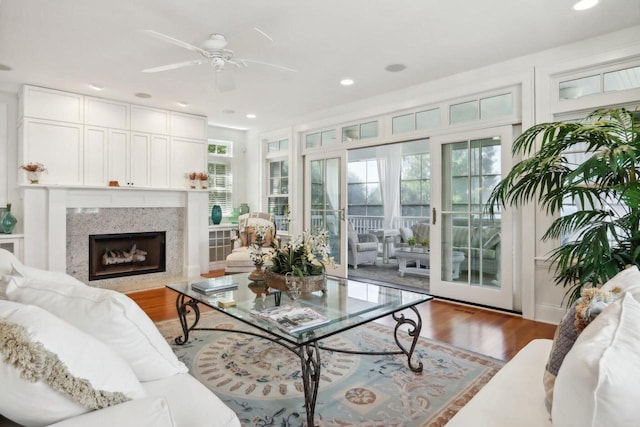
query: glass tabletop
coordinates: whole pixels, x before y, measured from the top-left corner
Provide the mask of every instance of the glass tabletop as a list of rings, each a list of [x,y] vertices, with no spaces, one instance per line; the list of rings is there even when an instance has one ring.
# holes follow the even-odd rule
[[[323,338],[413,306],[432,299],[430,295],[360,281],[328,276],[326,293],[320,292],[304,293],[294,300],[284,292],[277,296],[278,291],[266,287],[264,283],[256,283],[248,280],[248,273],[240,273],[212,279],[199,278],[191,281],[167,285],[168,288],[250,325],[294,343],[301,344]],[[299,308],[309,308],[326,319],[320,324],[295,332],[287,332],[257,313],[277,306],[275,305],[279,296],[281,307],[286,305]],[[236,288],[223,290],[206,295],[193,289],[193,284],[215,281],[237,284]]]

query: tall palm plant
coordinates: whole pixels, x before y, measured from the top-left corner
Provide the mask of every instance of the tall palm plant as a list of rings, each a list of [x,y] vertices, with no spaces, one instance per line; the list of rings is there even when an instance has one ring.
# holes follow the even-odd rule
[[[640,265],[640,190],[638,180],[640,172],[640,115],[624,109],[603,109],[594,112],[578,123],[560,122],[538,124],[525,131],[513,144],[513,156],[522,155],[525,159],[517,163],[493,191],[487,204],[491,216],[502,206],[509,205],[517,206],[535,200],[547,214],[557,216],[543,235],[542,240],[557,239],[564,236],[573,236],[548,254],[551,266],[555,268],[555,282],[566,289],[565,297],[569,304],[579,297],[583,287],[599,286],[630,264]],[[586,152],[582,163],[571,163],[567,154],[571,149]],[[576,212],[560,216],[560,209],[569,201],[574,201],[579,208]],[[541,143],[539,149],[535,150],[538,137]]]

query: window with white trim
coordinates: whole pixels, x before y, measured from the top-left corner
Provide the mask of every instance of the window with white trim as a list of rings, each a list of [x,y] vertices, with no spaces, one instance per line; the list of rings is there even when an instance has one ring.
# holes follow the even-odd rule
[[[211,210],[214,205],[220,205],[224,217],[230,215],[233,207],[232,203],[233,181],[231,163],[233,157],[231,141],[227,141],[209,140],[208,151],[208,176],[209,202],[209,217]]]

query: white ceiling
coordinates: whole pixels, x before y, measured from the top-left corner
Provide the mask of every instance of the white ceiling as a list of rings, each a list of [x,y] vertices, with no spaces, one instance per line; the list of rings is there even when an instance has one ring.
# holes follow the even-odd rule
[[[11,67],[12,71],[0,71],[0,90],[16,92],[21,84],[31,84],[179,111],[176,101],[187,101],[190,105],[185,111],[208,116],[211,124],[243,128],[267,128],[289,124],[297,117],[471,69],[640,24],[640,0],[602,0],[595,8],[582,12],[572,11],[572,0],[176,0],[0,0],[0,64]],[[206,64],[152,74],[142,73],[143,69],[199,58],[197,54],[145,35],[141,29],[152,29],[196,45],[213,33],[224,34],[236,56],[283,65],[299,71],[294,73],[256,64],[232,71],[237,89],[222,93],[214,92],[213,69]],[[393,63],[406,63],[406,70],[398,73],[386,72],[384,67]],[[337,82],[346,76],[356,80],[353,86],[343,87]],[[87,83],[96,83],[106,88],[101,92],[92,92]],[[145,100],[134,97],[137,92],[150,93],[152,98]],[[273,38],[273,43],[255,31],[257,26]],[[258,118],[251,120],[244,116],[254,112]],[[222,110],[235,110],[233,115]]]

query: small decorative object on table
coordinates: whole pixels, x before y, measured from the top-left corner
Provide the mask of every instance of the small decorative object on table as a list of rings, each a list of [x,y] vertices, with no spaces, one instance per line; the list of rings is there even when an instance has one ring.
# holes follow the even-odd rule
[[[263,251],[263,247],[267,233],[271,230],[269,227],[260,225],[255,227],[255,240],[251,244],[252,248],[250,256],[255,266],[255,270],[250,273],[248,277],[251,281],[257,282],[265,280],[263,268],[265,262],[268,255],[268,253]]]
[[[39,183],[40,176],[44,171],[46,174],[47,170],[42,163],[29,163],[21,166],[18,168],[25,170],[27,174],[27,177],[31,183],[31,184],[35,184]]]
[[[212,207],[211,216],[212,222],[215,226],[216,225],[220,224],[222,219],[222,213],[221,206],[219,205],[215,205]]]
[[[197,179],[199,180],[199,184],[201,189],[207,189],[208,187],[208,174],[203,172],[201,172],[197,174]]]
[[[239,213],[240,215],[244,214],[249,213],[250,209],[249,205],[246,203],[241,203],[239,209]]]
[[[12,234],[15,227],[17,223],[17,219],[12,215],[11,210],[11,203],[7,204],[6,211],[0,220],[0,228],[3,234]]]
[[[295,299],[302,293],[318,291],[326,292],[326,264],[334,265],[334,261],[330,254],[330,250],[328,242],[328,233],[326,230],[315,234],[306,231],[301,235],[281,246],[276,242],[271,242],[274,250],[270,258],[272,266],[268,268],[265,277],[268,287],[286,292],[290,298]]]
[[[189,181],[191,190],[192,189],[196,189],[197,187],[198,180],[197,179],[198,174],[195,172],[190,172],[185,174],[185,179],[186,177]]]

